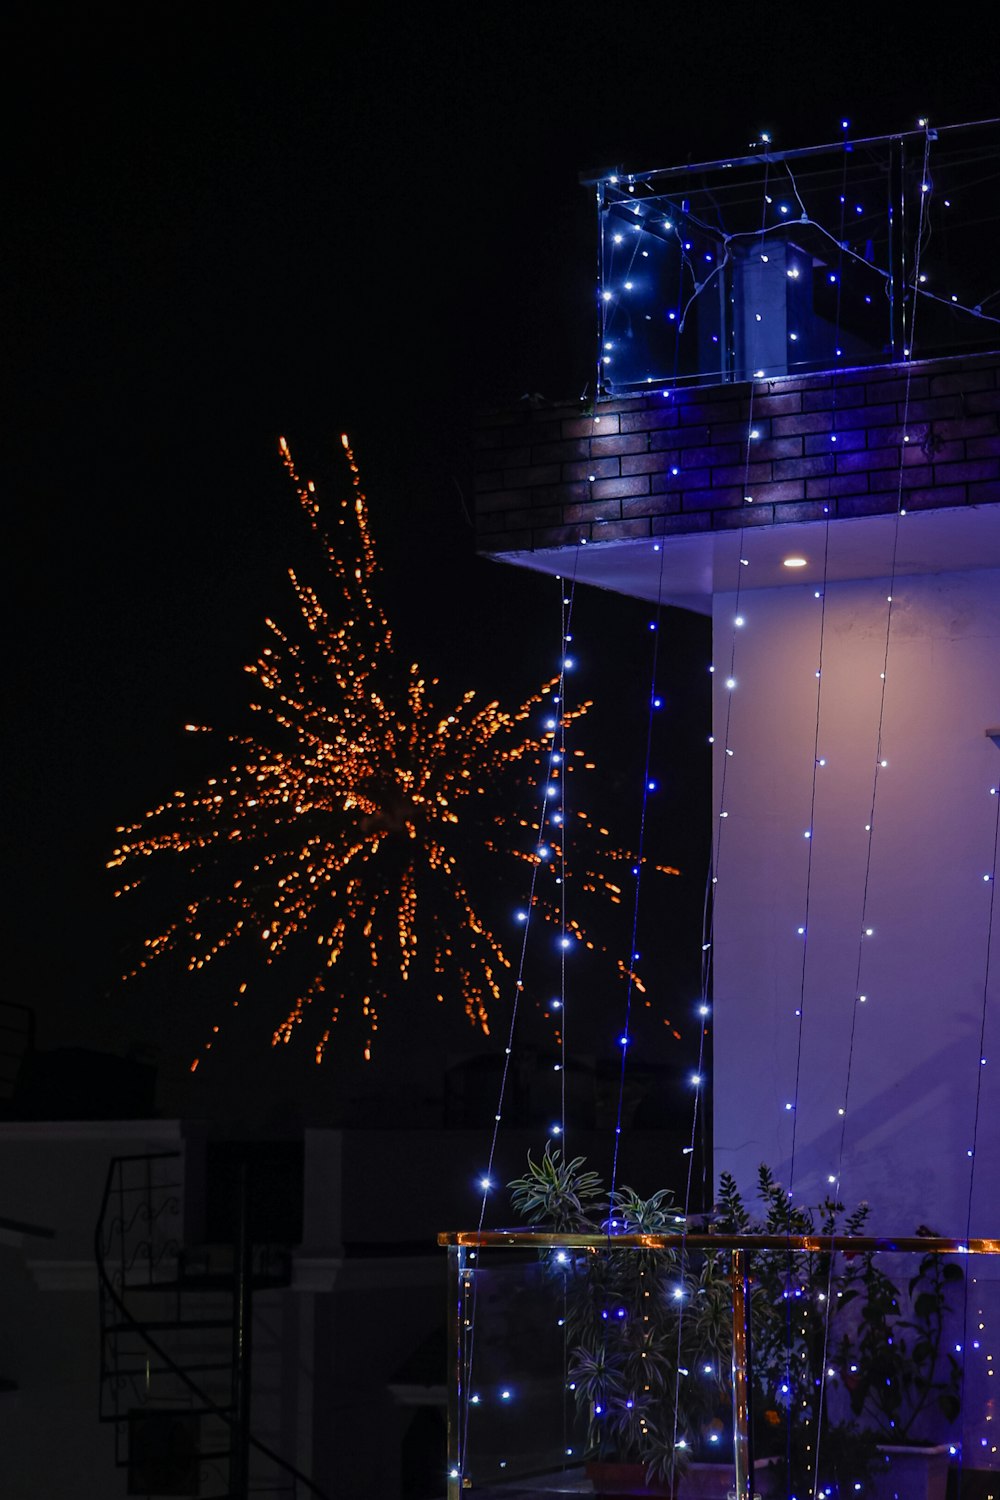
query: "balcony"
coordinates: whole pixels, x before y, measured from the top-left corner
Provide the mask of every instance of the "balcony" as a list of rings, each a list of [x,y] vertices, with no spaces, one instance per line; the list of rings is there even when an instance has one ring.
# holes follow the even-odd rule
[[[922,358],[978,351],[995,345],[1000,306],[992,249],[1000,206],[1000,127],[993,121],[858,140],[844,139],[828,146],[776,152],[765,135],[742,158],[636,173],[617,170],[586,181],[595,189],[599,254],[597,391],[601,397],[645,390],[660,383],[718,384],[905,361],[919,349]]]

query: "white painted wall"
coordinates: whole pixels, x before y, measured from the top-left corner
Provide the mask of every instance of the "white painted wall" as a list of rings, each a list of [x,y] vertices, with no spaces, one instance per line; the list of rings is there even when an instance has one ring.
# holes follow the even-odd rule
[[[873,1232],[911,1233],[921,1222],[946,1235],[966,1233],[976,1090],[982,1086],[970,1233],[1000,1234],[1000,901],[996,914],[984,1067],[979,1064],[991,885],[982,878],[992,866],[1000,751],[983,730],[1000,722],[1000,570],[904,577],[894,583],[882,743],[888,766],[878,777],[865,922],[875,935],[860,939],[888,604],[886,580],[832,583],[826,590],[819,747],[815,813],[810,818],[821,608],[812,584],[743,592],[738,608],[746,624],[736,632],[728,760],[723,740],[730,695],[724,684],[733,643],[734,595],[719,595],[715,603],[716,810],[730,814],[720,824],[714,964],[716,1166],[750,1187],[762,1159],[790,1181],[793,1117],[796,1125],[794,1182],[797,1199],[815,1204],[838,1172],[845,1201],[870,1200]],[[804,977],[802,943],[811,824],[812,873]],[[795,1101],[799,1004],[804,1012],[796,1112],[784,1106]],[[725,761],[724,810],[718,807]]]

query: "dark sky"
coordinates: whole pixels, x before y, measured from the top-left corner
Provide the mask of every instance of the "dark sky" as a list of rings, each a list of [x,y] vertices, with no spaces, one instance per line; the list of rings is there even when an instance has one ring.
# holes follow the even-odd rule
[[[764,126],[786,147],[835,139],[845,113],[860,133],[911,127],[920,112],[946,123],[994,113],[997,56],[992,37],[917,21],[911,6],[678,7],[652,1],[640,7],[579,4],[390,7],[174,5],[13,9],[5,49],[16,124],[7,134],[5,337],[14,386],[9,429],[7,708],[9,996],[37,1006],[43,1043],[126,1047],[145,1032],[129,1001],[104,998],[127,932],[102,869],[116,822],[137,814],[190,770],[179,726],[187,719],[227,722],[245,701],[242,665],[259,647],[264,614],[288,615],[287,563],[293,507],[275,451],[279,433],[331,496],[342,486],[338,433],[349,430],[361,463],[385,570],[385,599],[407,649],[451,680],[521,697],[552,668],[556,647],[554,585],[475,558],[468,523],[475,408],[532,393],[576,399],[591,380],[593,214],[578,172],[596,165],[662,166],[741,150]],[[592,686],[608,711],[628,710],[622,669],[646,615],[607,598],[580,610]],[[707,644],[675,620],[671,660],[682,739],[697,713]],[[679,815],[663,854],[686,853],[693,835]],[[594,733],[613,744],[609,718]]]

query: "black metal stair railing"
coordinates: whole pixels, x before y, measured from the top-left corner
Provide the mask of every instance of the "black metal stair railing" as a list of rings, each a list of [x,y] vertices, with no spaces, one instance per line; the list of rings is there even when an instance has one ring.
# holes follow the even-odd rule
[[[249,1329],[252,1321],[253,1249],[246,1235],[244,1247],[234,1246],[233,1267],[223,1269],[186,1253],[182,1240],[182,1177],[180,1152],[115,1157],[110,1161],[95,1236],[100,1312],[100,1421],[114,1424],[116,1464],[129,1470],[129,1491],[200,1495],[205,1500],[244,1500],[251,1488],[247,1460],[251,1449],[267,1458],[288,1478],[280,1486],[253,1484],[253,1492],[277,1497],[324,1496],[319,1486],[249,1431]]]

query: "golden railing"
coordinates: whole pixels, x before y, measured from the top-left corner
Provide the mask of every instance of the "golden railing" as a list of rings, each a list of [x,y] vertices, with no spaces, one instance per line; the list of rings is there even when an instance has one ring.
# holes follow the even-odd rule
[[[467,1399],[465,1360],[468,1299],[473,1289],[470,1256],[487,1249],[620,1250],[728,1251],[731,1257],[730,1282],[732,1293],[732,1425],[736,1500],[753,1500],[754,1457],[751,1400],[751,1351],[749,1329],[748,1255],[755,1251],[800,1252],[824,1254],[886,1252],[972,1256],[1000,1255],[1000,1238],[959,1239],[930,1236],[777,1235],[716,1233],[616,1234],[554,1233],[519,1231],[458,1231],[438,1233],[438,1244],[448,1249],[448,1401],[447,1500],[460,1500],[465,1472],[463,1408]]]

